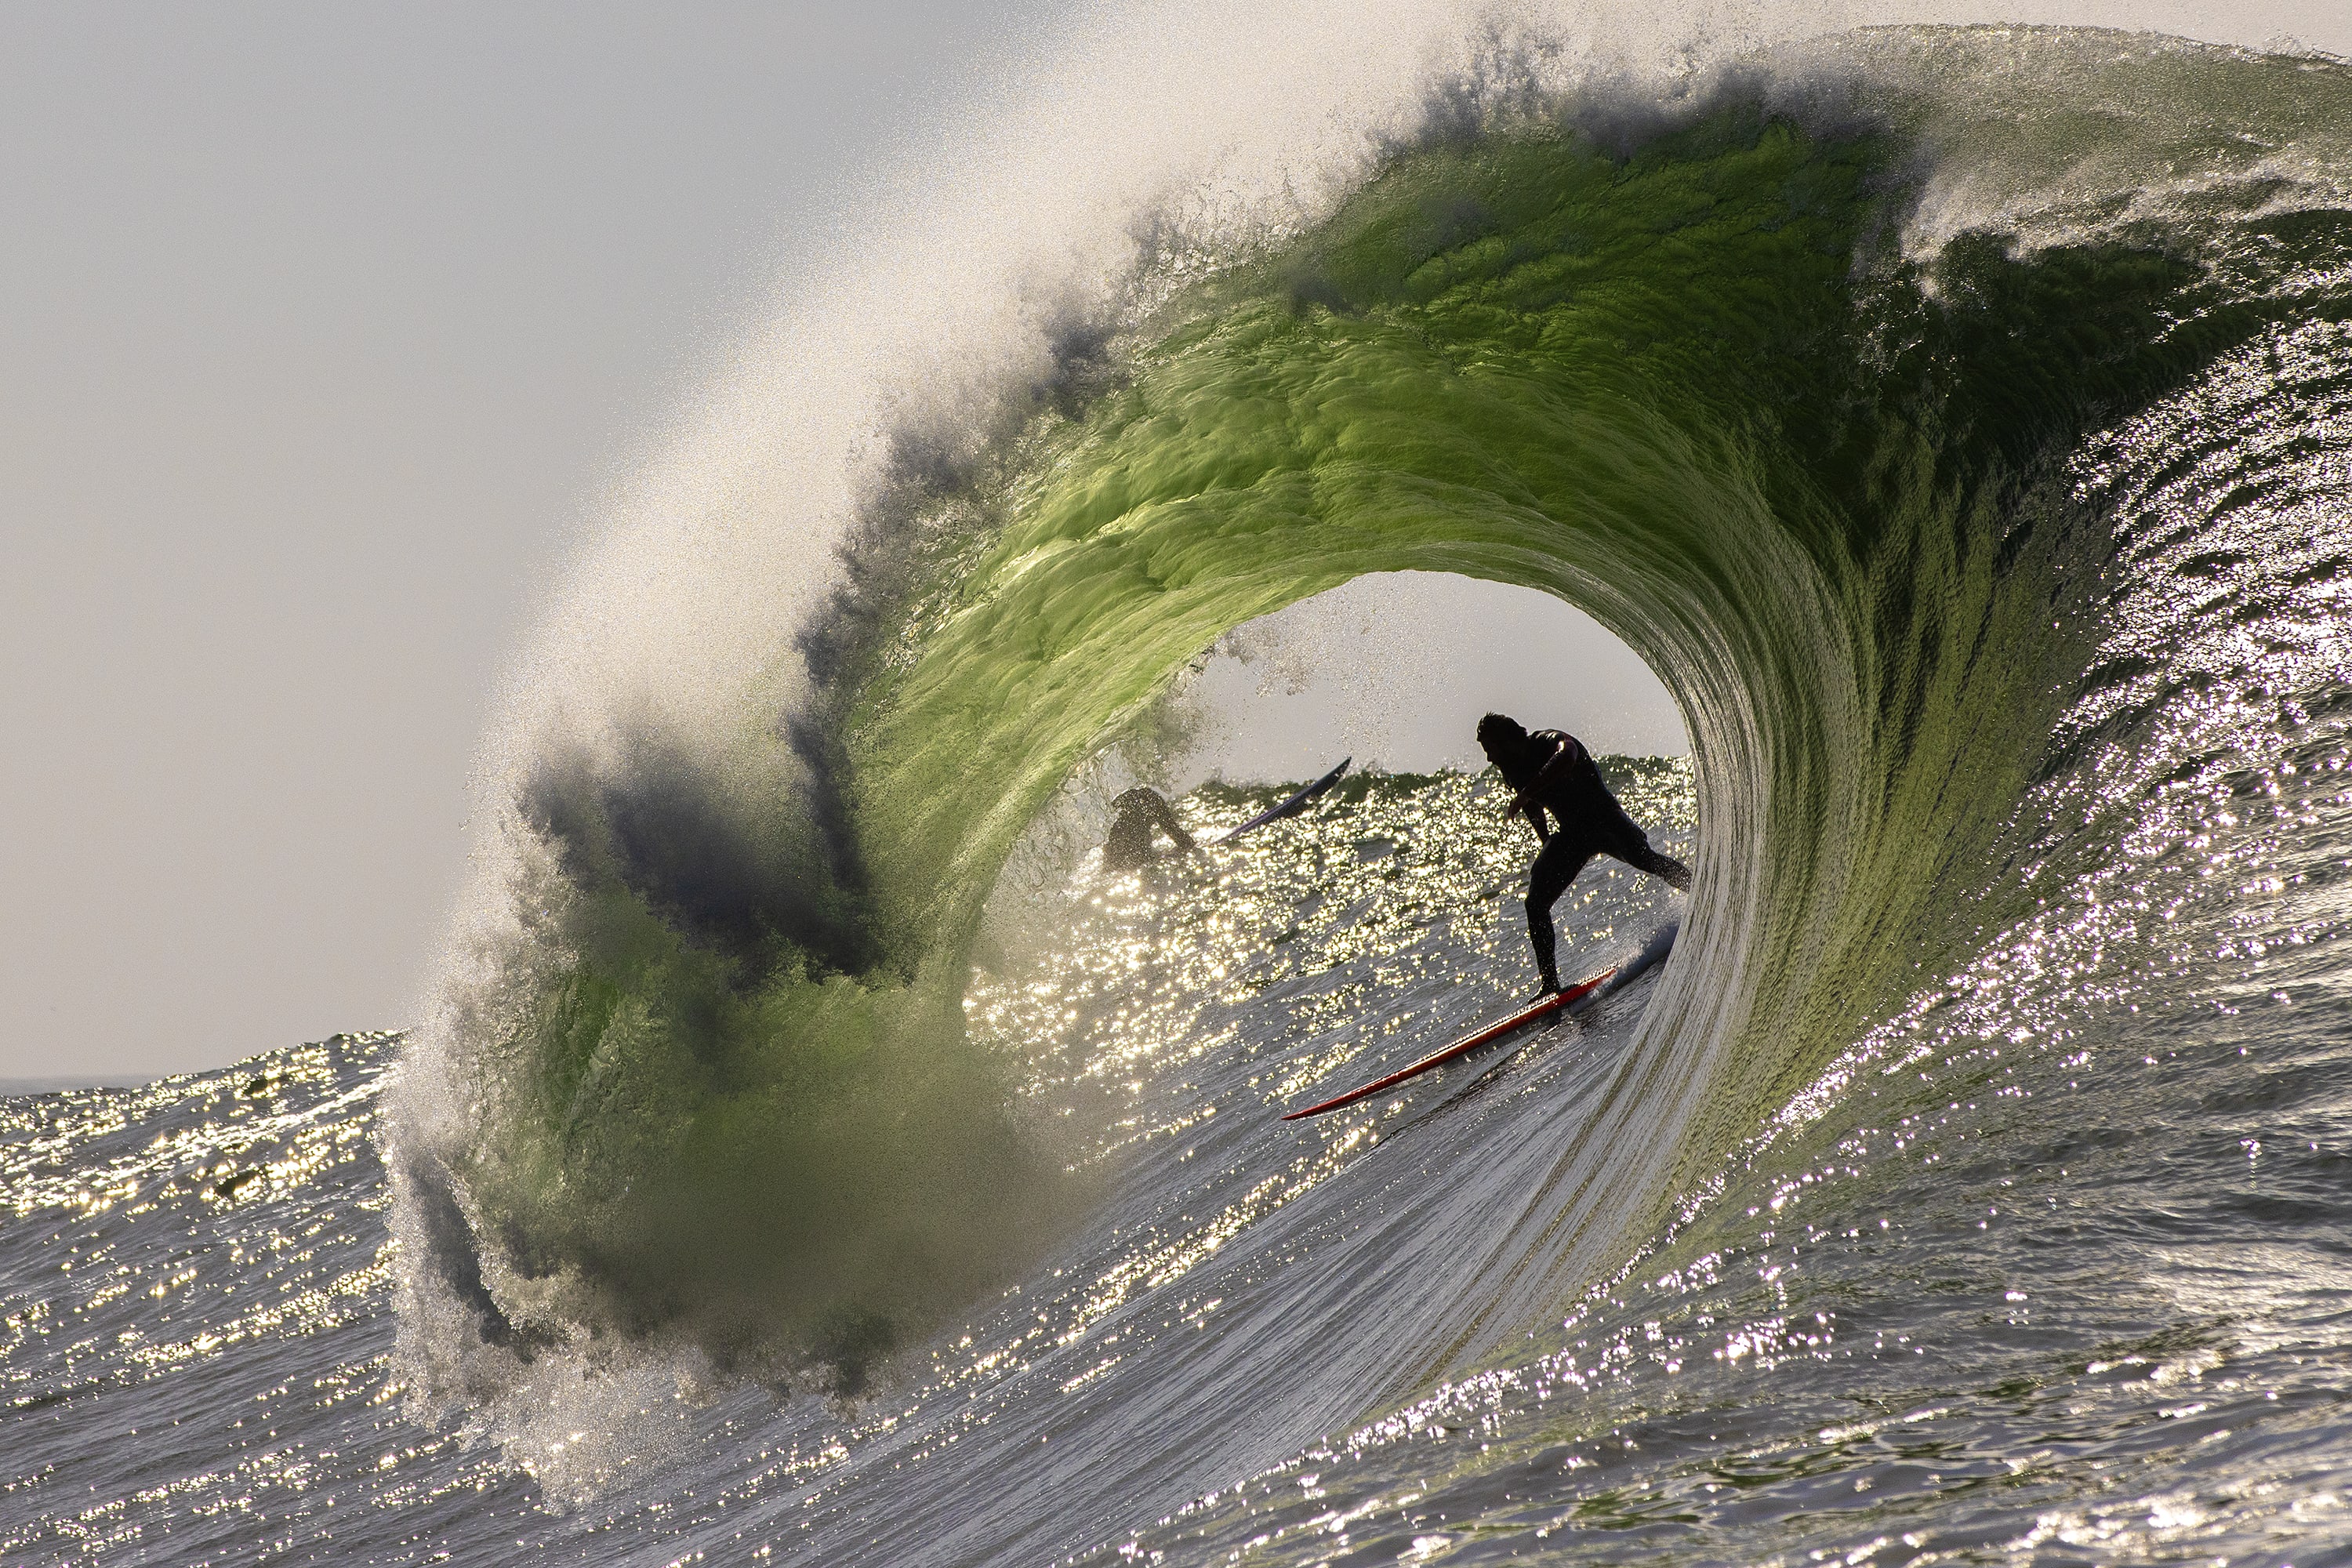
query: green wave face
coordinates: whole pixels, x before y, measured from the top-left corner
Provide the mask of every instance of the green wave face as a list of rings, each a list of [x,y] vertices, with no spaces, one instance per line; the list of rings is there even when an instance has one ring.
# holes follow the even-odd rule
[[[2053,473],[2084,430],[2139,406],[2277,321],[2345,310],[2344,290],[2278,284],[2352,247],[2341,213],[2269,209],[2251,177],[2189,217],[2108,216],[2078,243],[2024,247],[1987,232],[1907,255],[1902,239],[1939,155],[2076,165],[2084,140],[2146,157],[2134,134],[2074,123],[2057,149],[1916,87],[1967,36],[1916,35],[1855,47],[1890,88],[1835,109],[1761,86],[1639,138],[1583,130],[1565,110],[1436,137],[1399,155],[1326,223],[1183,295],[1113,353],[1097,385],[1040,414],[959,484],[918,494],[865,548],[862,596],[844,602],[819,697],[786,738],[757,737],[696,763],[543,773],[528,812],[547,848],[536,925],[499,962],[510,1001],[475,1028],[488,1131],[444,1157],[466,1192],[504,1311],[637,1329],[681,1329],[734,1355],[787,1343],[843,1367],[1004,1275],[1078,1203],[1049,1145],[1013,1121],[995,1069],[963,1045],[958,1006],[982,906],[1015,839],[1052,795],[1223,630],[1368,572],[1447,571],[1548,590],[1585,607],[1645,657],[1684,708],[1700,779],[1700,869],[1682,951],[1620,1091],[1611,1193],[1595,1194],[1551,1268],[1562,1290],[1661,1219],[1675,1191],[1997,910],[1979,898],[2085,637],[2070,615],[2094,584],[2107,542]],[[2343,76],[2182,52],[2167,90],[2212,101],[2269,81],[2309,119],[2352,109]],[[725,898],[697,883],[700,868],[752,865]]]

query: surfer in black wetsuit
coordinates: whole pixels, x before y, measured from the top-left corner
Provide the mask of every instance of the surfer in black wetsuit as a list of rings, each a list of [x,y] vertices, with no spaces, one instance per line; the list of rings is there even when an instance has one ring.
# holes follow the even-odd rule
[[[1688,890],[1692,874],[1685,865],[1651,848],[1645,832],[1627,816],[1604,784],[1591,757],[1576,737],[1554,729],[1530,733],[1507,716],[1489,712],[1479,722],[1476,732],[1481,747],[1515,793],[1506,812],[1526,816],[1543,846],[1531,868],[1526,902],[1529,935],[1546,993],[1559,991],[1551,906],[1596,852],[1661,878],[1678,890]],[[1547,827],[1547,813],[1558,824],[1556,831]]]
[[[1181,825],[1168,802],[1151,788],[1137,786],[1118,796],[1111,803],[1116,815],[1103,849],[1102,865],[1106,870],[1121,871],[1138,868],[1156,859],[1155,829],[1165,832],[1180,853],[1194,852],[1197,844]]]

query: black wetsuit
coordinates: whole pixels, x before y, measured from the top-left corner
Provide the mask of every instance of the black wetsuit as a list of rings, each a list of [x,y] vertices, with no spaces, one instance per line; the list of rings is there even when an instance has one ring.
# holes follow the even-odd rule
[[[1137,868],[1155,859],[1154,828],[1166,832],[1178,850],[1189,852],[1197,847],[1163,797],[1150,788],[1139,786],[1123,793],[1111,803],[1117,814],[1103,848],[1102,864],[1106,870],[1120,871]]]
[[[1603,783],[1596,764],[1578,740],[1561,731],[1530,732],[1524,754],[1501,769],[1507,784],[1530,800],[1525,813],[1544,844],[1530,869],[1526,906],[1529,935],[1546,990],[1559,990],[1551,907],[1593,855],[1605,854],[1664,879],[1681,891],[1688,889],[1692,874],[1682,863],[1650,847],[1645,832],[1629,817]],[[1565,750],[1569,758],[1559,775],[1538,784],[1538,773]],[[1559,824],[1556,830],[1546,827],[1547,814]]]

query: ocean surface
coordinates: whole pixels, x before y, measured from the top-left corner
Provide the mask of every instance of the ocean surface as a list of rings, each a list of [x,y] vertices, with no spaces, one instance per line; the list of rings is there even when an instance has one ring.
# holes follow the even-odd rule
[[[473,889],[419,1025],[263,1054],[222,1073],[0,1100],[0,1563],[2352,1563],[2352,67],[2088,30],[1902,27],[1629,73],[1522,19],[1344,97],[1290,163],[1250,141],[1068,242],[1041,217],[967,247],[1011,262],[779,332],[873,394],[856,432],[755,374],[730,395],[744,439],[688,441],[575,572],[485,750]],[[1106,875],[1093,849],[1118,788],[1181,773],[1187,673],[1223,632],[1365,573],[1447,570],[1560,594],[1641,653],[1683,709],[1691,756],[1606,761],[1627,808],[1697,872],[1689,896],[1600,860],[1559,904],[1564,973],[1596,973],[1679,921],[1672,959],[1598,1007],[1328,1118],[1279,1116],[1412,1058],[1533,989],[1517,892],[1534,841],[1500,816],[1492,776],[1357,774],[1307,816],[1135,874]],[[946,301],[959,325],[929,355],[819,354]],[[1179,803],[1206,837],[1279,795],[1213,782]],[[1077,137],[1055,154],[1075,181],[1118,153]]]

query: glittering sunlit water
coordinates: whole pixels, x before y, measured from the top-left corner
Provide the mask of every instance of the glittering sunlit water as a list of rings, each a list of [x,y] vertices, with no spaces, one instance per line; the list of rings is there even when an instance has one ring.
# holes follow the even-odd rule
[[[393,1056],[390,1037],[347,1037],[138,1091],[85,1091],[7,1101],[6,1373],[13,1468],[2,1548],[41,1561],[190,1561],[270,1545],[291,1561],[421,1561],[444,1549],[482,1562],[521,1542],[531,1554],[668,1553],[680,1539],[755,1545],[858,1528],[883,1497],[964,1515],[962,1484],[898,1491],[884,1478],[927,1466],[960,1471],[959,1447],[1074,1438],[1073,1461],[1088,1459],[1085,1410],[1121,1426],[1136,1377],[1159,1384],[1164,1358],[1281,1329],[1280,1260],[1307,1245],[1307,1230],[1266,1250],[1285,1212],[1319,1211],[1310,1228],[1357,1232],[1358,1267],[1381,1271],[1364,1205],[1407,1173],[1392,1171],[1314,1205],[1314,1195],[1441,1110],[1461,1122],[1583,1074],[1622,1040],[1642,993],[1349,1116],[1292,1129],[1274,1118],[1306,1089],[1392,1065],[1532,984],[1514,886],[1532,842],[1469,780],[1385,784],[1194,860],[1007,891],[998,924],[1021,955],[979,976],[967,1004],[975,1029],[1024,1064],[1024,1101],[1087,1129],[1070,1152],[1112,1189],[1100,1217],[1039,1277],[896,1371],[882,1392],[855,1407],[744,1393],[687,1363],[636,1373],[638,1399],[621,1431],[561,1430],[564,1388],[547,1389],[551,1420],[504,1449],[483,1421],[436,1431],[411,1417],[393,1357],[393,1261],[373,1110]],[[1664,887],[1602,861],[1561,904],[1575,963],[1595,969],[1644,936],[1668,900]],[[1688,768],[1667,763],[1626,776],[1623,795],[1670,847],[1688,847]],[[1262,796],[1213,792],[1185,806],[1205,832],[1239,820]],[[1280,1364],[1265,1342],[1244,1354]]]
[[[1039,1561],[1095,1539],[1088,1561],[1465,1562],[1516,1556],[1937,1560],[2322,1560],[2310,1546],[2347,1539],[2345,1155],[2352,1085],[2341,1048],[2347,748],[2260,706],[2208,706],[2241,748],[2295,738],[2294,770],[2221,765],[2202,783],[2147,790],[2130,826],[2144,854],[2084,878],[1871,1032],[1768,1122],[1644,1257],[1468,1373],[1415,1389],[1465,1288],[1509,1257],[1572,1127],[1597,1114],[1648,990],[1337,1117],[1284,1125],[1278,1110],[1400,1061],[1528,987],[1515,881],[1530,845],[1473,780],[1383,783],[1234,847],[1118,878],[1080,869],[1000,893],[997,956],[967,999],[974,1029],[1026,1065],[1022,1095],[1106,1188],[1087,1232],[1001,1301],[908,1359],[854,1406],[736,1389],[690,1363],[634,1373],[636,1404],[617,1429],[501,1436],[478,1421],[434,1431],[404,1414],[390,1314],[393,1265],[372,1117],[391,1042],[341,1038],[198,1079],[7,1102],[9,1561]],[[1600,968],[1674,910],[1662,885],[1600,861],[1562,904],[1576,972]],[[1669,849],[1688,845],[1689,775],[1678,763],[1621,775],[1625,799]],[[1204,793],[1184,807],[1204,829],[1238,819],[1259,797]]]

